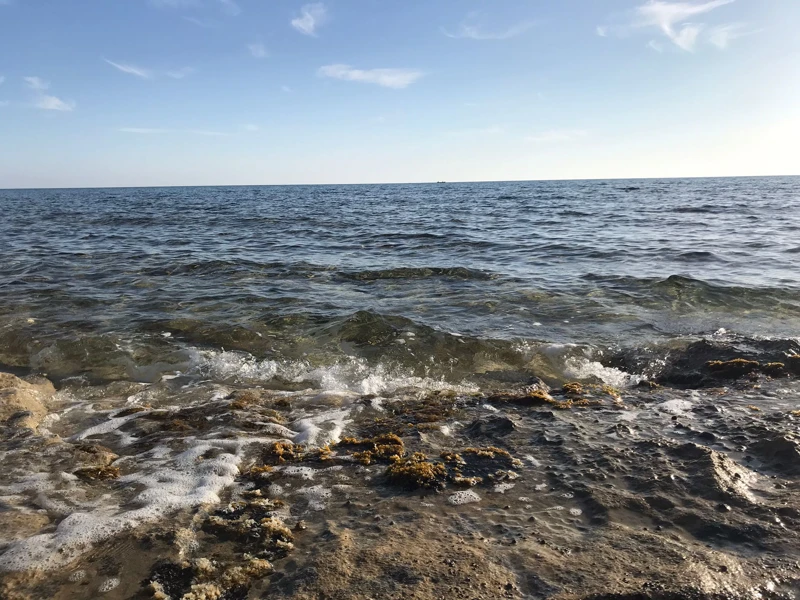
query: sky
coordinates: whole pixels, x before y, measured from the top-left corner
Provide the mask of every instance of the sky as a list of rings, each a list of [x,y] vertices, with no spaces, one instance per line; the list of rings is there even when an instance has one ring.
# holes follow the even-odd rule
[[[771,175],[800,175],[800,0],[484,0],[329,0],[307,3],[291,0],[0,0],[0,188],[189,185],[236,185]]]

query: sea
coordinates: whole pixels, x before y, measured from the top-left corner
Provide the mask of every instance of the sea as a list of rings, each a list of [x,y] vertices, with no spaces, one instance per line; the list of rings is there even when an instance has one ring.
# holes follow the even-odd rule
[[[15,598],[472,598],[796,598],[800,587],[800,440],[800,177],[726,178],[349,185],[0,190],[0,370],[39,390],[45,410],[13,413],[0,430],[0,597]]]

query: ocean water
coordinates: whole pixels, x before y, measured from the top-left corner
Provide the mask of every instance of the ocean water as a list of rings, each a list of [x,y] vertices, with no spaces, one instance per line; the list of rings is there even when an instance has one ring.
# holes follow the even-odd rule
[[[800,178],[743,178],[735,179],[481,183],[472,184],[41,190],[0,192],[4,218],[0,224],[0,364],[40,370],[56,377],[155,379],[188,349],[243,351],[257,360],[283,364],[276,371],[364,363],[354,377],[379,369],[456,382],[469,379],[483,367],[474,357],[518,368],[538,349],[553,344],[575,344],[590,352],[672,346],[722,331],[751,338],[797,336],[800,331],[800,269]]]
[[[385,552],[411,552],[431,530],[459,536],[432,551],[499,565],[482,592],[547,598],[571,589],[584,596],[659,580],[667,591],[690,586],[702,597],[790,597],[798,587],[797,492],[800,302],[800,177],[378,185],[26,190],[0,191],[0,372],[48,378],[57,388],[38,427],[22,430],[10,420],[1,427],[0,522],[0,597],[169,597],[176,598],[335,597],[333,581],[349,580],[353,597],[400,593],[410,582],[433,581],[430,597],[443,597],[436,572],[397,576],[394,567],[329,577],[309,556],[312,548],[343,551],[336,527],[349,528],[370,549],[373,518],[391,519],[399,543]],[[399,460],[418,450],[430,458],[472,447],[501,447],[511,454],[467,454],[501,462],[496,472],[482,463],[436,463],[443,479],[417,493],[394,485],[389,455],[364,459],[365,440],[392,433],[402,439]],[[674,528],[676,538],[664,542],[694,553],[697,570],[688,574],[672,551],[640,536],[642,529]],[[295,528],[294,546],[273,532],[269,546],[251,546],[264,532],[241,529],[265,518]],[[506,527],[499,546],[519,545],[514,554],[462,548],[464,536],[497,537],[496,527]],[[559,574],[559,555],[582,544],[591,550],[575,558],[573,581]],[[256,561],[232,575],[241,558],[272,561],[273,576]],[[699,526],[722,518],[720,506],[736,509],[717,530]],[[297,450],[288,459],[270,450],[277,441]],[[138,550],[131,564],[114,559],[120,548]],[[766,559],[780,565],[780,578],[761,570]],[[608,565],[638,564],[635,578]],[[86,466],[118,469],[87,477]],[[323,574],[309,584],[303,565]],[[755,361],[719,367],[709,361]]]

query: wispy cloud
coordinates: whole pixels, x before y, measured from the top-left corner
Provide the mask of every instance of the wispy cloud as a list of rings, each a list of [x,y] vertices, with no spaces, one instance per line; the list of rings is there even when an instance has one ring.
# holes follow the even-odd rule
[[[48,90],[50,83],[38,77],[34,76],[27,76],[23,78],[23,79],[29,88],[38,91]]]
[[[186,21],[195,25],[202,28],[211,28],[215,26],[216,22],[210,19],[206,19],[190,16],[183,16],[182,18]]]
[[[607,37],[608,33],[608,28],[604,26],[597,26],[596,29],[596,34],[601,37]]]
[[[260,130],[260,127],[255,124],[249,123],[242,126],[242,129],[247,132],[256,132]]]
[[[293,91],[291,87],[286,85],[282,85],[281,87],[281,91],[285,93],[290,93]]]
[[[655,40],[650,40],[647,45],[647,47],[657,52],[662,53],[663,53],[664,49],[663,45],[662,44]]]
[[[259,59],[268,57],[268,52],[266,48],[263,43],[257,42],[246,45],[252,56]]]
[[[237,16],[242,13],[242,10],[238,3],[233,0],[219,0],[220,5],[221,4],[223,11],[232,16]]]
[[[5,78],[4,76],[0,76],[0,85],[1,85],[5,82]]]
[[[462,22],[454,33],[444,28],[440,28],[447,37],[454,38],[463,38],[482,41],[487,40],[503,40],[512,38],[522,34],[531,29],[536,23],[532,21],[524,21],[500,30],[487,30],[478,25]]]
[[[401,68],[384,68],[363,70],[354,68],[345,64],[334,64],[321,67],[318,71],[318,75],[341,80],[375,84],[385,87],[398,89],[407,87],[423,76],[423,72],[415,69]]]
[[[722,50],[727,49],[732,40],[754,34],[758,33],[762,30],[757,30],[747,29],[746,25],[742,23],[732,23],[718,26],[716,26],[710,29],[708,33],[708,42]]]
[[[316,36],[316,30],[327,21],[328,17],[327,10],[323,3],[314,3],[304,5],[301,9],[301,16],[291,20],[291,25],[298,31],[306,35],[312,36]]]
[[[154,128],[128,127],[123,127],[118,129],[119,132],[126,133],[146,135],[171,134],[187,134],[207,136],[225,136],[229,135],[228,133],[210,130],[194,129],[176,129]]]
[[[0,107],[5,107],[9,105],[9,101],[0,101]]]
[[[641,27],[657,27],[670,40],[678,47],[689,52],[693,51],[700,34],[705,26],[701,23],[692,23],[690,19],[709,12],[720,7],[730,4],[735,0],[712,0],[700,3],[680,2],[669,2],[662,0],[650,0],[646,3],[636,8],[637,19],[634,26]]]
[[[553,130],[545,131],[526,137],[525,140],[534,143],[548,143],[567,142],[582,138],[588,135],[588,131],[577,129],[569,129],[565,130]]]
[[[128,64],[118,63],[112,61],[104,58],[103,60],[110,65],[122,72],[136,76],[141,78],[148,79],[152,77],[152,73],[150,70]]]
[[[69,101],[65,101],[55,96],[46,95],[42,94],[36,101],[34,105],[38,108],[44,110],[60,111],[64,112],[73,111],[76,105],[75,102]]]
[[[196,72],[196,69],[189,67],[184,67],[174,70],[166,71],[166,75],[171,78],[176,79],[182,79]]]

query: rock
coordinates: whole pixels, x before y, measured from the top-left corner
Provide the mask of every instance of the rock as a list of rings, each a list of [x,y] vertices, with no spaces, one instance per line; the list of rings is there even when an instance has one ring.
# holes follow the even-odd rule
[[[15,428],[25,428],[36,429],[48,412],[45,404],[54,394],[55,390],[51,382],[43,378],[27,381],[8,373],[0,373],[0,422]]]
[[[501,437],[512,433],[517,427],[515,422],[511,419],[507,417],[487,417],[489,418],[476,419],[466,428],[465,433],[471,437]]]
[[[50,519],[44,511],[40,512],[24,512],[17,510],[5,510],[0,512],[0,540],[4,542],[10,542],[15,540],[27,538],[38,533],[50,523]]]

